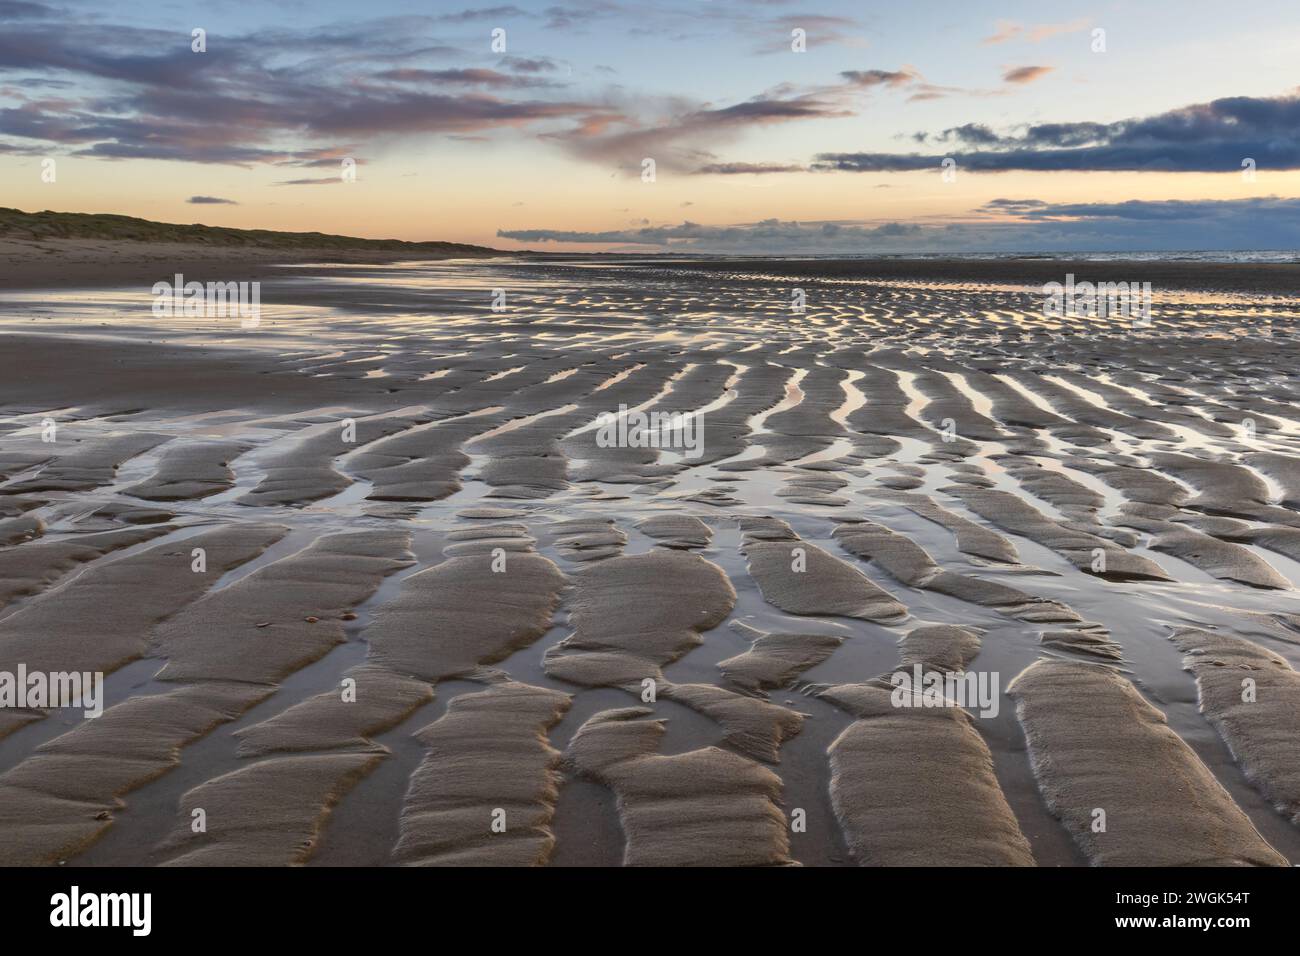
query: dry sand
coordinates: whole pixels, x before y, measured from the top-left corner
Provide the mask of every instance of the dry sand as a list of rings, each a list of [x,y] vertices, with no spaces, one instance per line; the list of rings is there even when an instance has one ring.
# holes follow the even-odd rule
[[[299,249],[264,249],[247,246],[207,246],[191,243],[141,242],[126,240],[45,238],[39,240],[7,236],[0,239],[0,289],[58,289],[113,286],[170,281],[173,274],[182,273],[188,281],[250,281],[291,274],[303,264],[337,263],[342,264],[389,263],[409,258],[412,253],[381,250]]]
[[[1145,263],[685,260],[537,257],[409,263],[375,252],[313,268],[311,255],[129,243],[4,241],[0,312],[0,671],[103,671],[104,715],[36,704],[0,707],[0,864],[819,865],[1277,865],[1300,862],[1300,704],[1300,403],[1294,266]],[[1153,283],[1158,292],[1150,328],[1117,317],[1047,320],[1037,286],[1066,274]],[[149,287],[179,271],[194,279],[263,281],[260,319],[154,316]],[[901,709],[891,697],[891,674],[993,678],[996,704]],[[698,446],[607,442],[600,416],[620,410],[702,417]],[[806,290],[807,312],[790,311],[792,288]]]

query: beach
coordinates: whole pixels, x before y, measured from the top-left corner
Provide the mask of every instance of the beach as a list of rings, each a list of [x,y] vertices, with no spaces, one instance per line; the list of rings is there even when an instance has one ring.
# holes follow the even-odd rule
[[[209,249],[145,243],[5,240],[0,253],[0,670],[103,674],[103,714],[39,706],[0,709],[0,865],[1286,866],[1300,863],[1300,353],[1295,263],[1040,259],[795,259],[508,255],[416,261],[385,251]],[[154,288],[184,281],[261,283],[256,314],[160,313]],[[1052,314],[1043,285],[1149,282],[1149,314]]]

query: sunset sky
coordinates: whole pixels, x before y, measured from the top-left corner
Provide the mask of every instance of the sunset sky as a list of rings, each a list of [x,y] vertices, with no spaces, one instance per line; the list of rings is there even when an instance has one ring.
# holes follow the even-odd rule
[[[469,242],[511,249],[822,253],[1300,248],[1300,7],[1292,0],[1229,4],[1206,2],[1000,3],[741,0],[496,2],[139,3],[0,0],[0,205],[36,210],[122,213],[165,221]],[[344,182],[342,161],[356,159],[356,182]],[[206,30],[206,52],[192,51],[196,28]],[[791,49],[796,29],[807,36],[803,53]],[[41,180],[47,159],[54,159],[55,182]],[[504,30],[505,50],[493,50],[493,30]],[[642,178],[645,159],[655,160],[654,181]],[[950,182],[941,173],[945,157],[956,163]]]

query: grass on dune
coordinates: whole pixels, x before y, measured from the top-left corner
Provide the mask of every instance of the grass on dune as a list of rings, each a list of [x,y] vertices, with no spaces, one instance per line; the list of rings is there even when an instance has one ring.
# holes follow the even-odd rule
[[[497,250],[475,245],[446,242],[413,242],[391,239],[369,239],[312,232],[284,232],[260,229],[242,229],[194,224],[172,224],[113,214],[68,213],[48,211],[30,213],[0,206],[0,237],[37,240],[56,239],[119,240],[147,242],[195,244],[208,246],[289,249],[323,249],[384,251],[388,250],[460,256],[480,256],[500,254]]]

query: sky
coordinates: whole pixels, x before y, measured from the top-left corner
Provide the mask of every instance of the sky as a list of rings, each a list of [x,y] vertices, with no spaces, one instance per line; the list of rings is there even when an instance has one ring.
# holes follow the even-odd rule
[[[159,2],[0,0],[0,207],[128,214],[161,221],[474,243],[509,250],[823,254],[1300,249],[1300,6],[1295,0],[1068,2],[632,0],[358,2]]]

